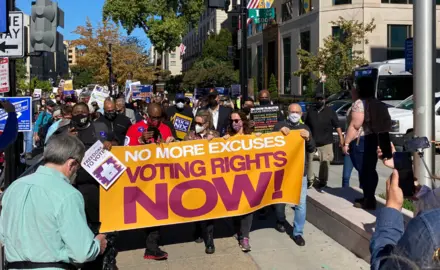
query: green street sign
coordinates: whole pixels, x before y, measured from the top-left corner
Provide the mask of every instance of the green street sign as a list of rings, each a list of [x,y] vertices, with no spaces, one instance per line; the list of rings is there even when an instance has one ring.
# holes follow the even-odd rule
[[[273,8],[267,8],[263,9],[249,9],[248,12],[248,17],[253,20],[253,22],[257,24],[264,23],[270,23],[268,22],[272,19],[275,19],[275,9]]]

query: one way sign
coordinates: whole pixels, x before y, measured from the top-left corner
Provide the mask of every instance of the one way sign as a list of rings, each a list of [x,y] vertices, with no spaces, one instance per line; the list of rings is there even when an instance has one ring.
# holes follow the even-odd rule
[[[18,58],[22,58],[24,55],[23,45],[24,39],[23,14],[22,12],[9,12],[9,31],[6,33],[0,33],[0,57]]]

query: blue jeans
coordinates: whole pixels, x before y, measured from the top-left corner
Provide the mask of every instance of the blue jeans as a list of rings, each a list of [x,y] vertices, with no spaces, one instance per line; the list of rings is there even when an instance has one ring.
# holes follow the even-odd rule
[[[363,166],[364,152],[365,138],[366,137],[362,136],[359,139],[359,144],[357,139],[351,142],[349,146],[350,152],[350,157],[353,165],[356,170],[361,174],[361,171]]]
[[[343,171],[342,180],[342,187],[349,187],[350,185],[350,178],[354,167],[351,159],[350,155],[344,155]]]
[[[305,224],[306,218],[306,209],[307,187],[307,178],[305,175],[302,180],[302,184],[301,191],[300,200],[299,204],[294,207],[295,214],[293,224],[293,236],[303,235],[303,229]],[[282,223],[286,221],[285,210],[285,204],[277,204],[275,206],[277,221],[278,223]]]
[[[25,151],[25,153],[31,153],[33,149],[33,132],[31,131],[27,132],[24,132]]]

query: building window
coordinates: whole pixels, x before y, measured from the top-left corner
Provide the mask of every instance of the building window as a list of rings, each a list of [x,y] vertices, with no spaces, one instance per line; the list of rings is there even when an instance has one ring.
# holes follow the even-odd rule
[[[292,14],[293,0],[287,0],[281,5],[282,17],[282,22],[287,21],[293,18]]]
[[[257,64],[258,68],[257,73],[258,71],[257,78],[257,83],[258,91],[262,89],[263,89],[263,78],[264,74],[263,67],[263,50],[262,45],[259,45],[257,48]]]
[[[391,59],[404,58],[404,53],[405,43],[406,39],[412,37],[412,25],[388,25],[387,39],[388,43],[387,48],[387,59]]]
[[[348,4],[352,4],[352,0],[333,0],[333,5],[341,5]]]
[[[266,24],[259,23],[261,24],[256,24],[256,33],[258,33],[262,32],[265,25]]]
[[[247,27],[248,27],[247,30],[247,34],[248,38],[250,36],[252,36],[252,32],[253,24],[251,23],[249,23]]]
[[[247,61],[248,67],[248,78],[252,78],[252,50],[253,49],[249,48],[247,50],[247,55],[248,63]]]
[[[286,94],[290,94],[291,92],[291,39],[292,38],[288,37],[283,39],[283,54],[284,64],[283,62],[284,70],[284,82],[283,93]]]
[[[381,3],[390,4],[411,4],[414,2],[411,0],[381,0]]]
[[[300,0],[298,1],[299,7],[298,6],[299,14],[300,15],[301,15],[309,13],[311,10],[312,0]]]
[[[176,58],[176,54],[175,53],[171,53],[170,56],[170,58],[175,59]]]
[[[170,66],[176,66],[176,61],[171,61],[170,64]]]
[[[67,61],[70,63],[68,64],[72,64],[72,60]]]
[[[301,49],[302,49],[309,52],[311,51],[310,38],[310,31],[300,32],[300,39]]]

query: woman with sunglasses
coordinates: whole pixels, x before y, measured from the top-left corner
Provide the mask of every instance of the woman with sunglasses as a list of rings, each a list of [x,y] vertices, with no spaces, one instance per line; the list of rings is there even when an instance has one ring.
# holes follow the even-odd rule
[[[185,135],[184,141],[195,140],[201,140],[205,139],[209,140],[219,137],[219,132],[215,131],[212,122],[212,117],[211,113],[207,110],[201,110],[197,112],[195,119],[195,131],[191,131],[186,137]],[[213,254],[215,251],[213,231],[214,229],[214,220],[208,220],[206,221],[196,222],[195,237],[197,243],[205,242],[205,254]]]
[[[249,235],[252,224],[253,216],[253,212],[242,216],[234,217],[233,220],[235,232],[237,233],[237,240],[239,241],[239,245],[243,252],[248,252],[252,250],[249,243]],[[248,135],[252,134],[252,129],[249,121],[245,113],[241,111],[235,111],[231,113],[230,119],[230,123],[228,127],[228,134],[223,137],[226,140],[233,136],[238,135]],[[260,134],[254,134],[257,136],[261,136],[261,132]]]

